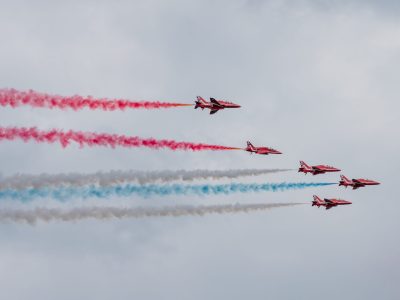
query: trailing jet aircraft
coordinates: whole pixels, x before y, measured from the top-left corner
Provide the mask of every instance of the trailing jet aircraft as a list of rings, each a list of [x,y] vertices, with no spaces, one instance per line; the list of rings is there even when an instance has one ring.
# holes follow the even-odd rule
[[[367,179],[349,179],[343,175],[340,175],[341,181],[340,179],[339,186],[345,186],[346,188],[349,186],[350,186],[354,189],[353,190],[358,188],[367,186],[368,185],[377,185],[381,184],[379,182]]]
[[[343,205],[347,205],[352,204],[352,202],[344,200],[338,199],[329,199],[325,198],[324,200],[320,199],[318,196],[314,195],[313,197],[312,206],[316,206],[318,207],[323,206],[327,209],[329,209],[336,206]]]
[[[251,153],[262,154],[260,155],[277,154],[282,154],[281,152],[276,150],[272,148],[264,147],[255,147],[250,143],[252,142],[247,141],[247,146],[245,149],[245,151],[247,151]]]
[[[304,161],[300,161],[300,167],[298,171],[298,172],[302,172],[306,174],[308,173],[312,173],[314,175],[327,173],[325,172],[336,172],[341,171],[340,169],[330,166],[324,165],[308,166]]]
[[[227,108],[240,108],[241,106],[230,102],[219,100],[213,99],[215,98],[210,98],[210,102],[208,102],[201,97],[197,95],[197,100],[195,101],[195,105],[194,109],[197,109],[199,106],[203,111],[205,107],[206,108],[210,109],[210,114],[214,114],[220,110]]]

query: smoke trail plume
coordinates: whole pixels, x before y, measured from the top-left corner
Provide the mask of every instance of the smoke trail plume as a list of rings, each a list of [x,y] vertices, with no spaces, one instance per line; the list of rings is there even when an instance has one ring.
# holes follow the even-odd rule
[[[212,185],[208,184],[196,185],[185,185],[181,184],[165,185],[132,185],[101,187],[92,186],[81,188],[65,187],[53,189],[49,188],[37,189],[15,190],[4,190],[0,191],[0,199],[11,199],[23,201],[28,201],[37,198],[52,198],[63,201],[73,198],[98,198],[121,197],[129,197],[136,195],[144,198],[148,198],[152,196],[187,195],[191,194],[200,196],[205,195],[218,195],[223,194],[228,195],[234,193],[264,192],[271,191],[273,192],[299,189],[337,184],[335,183],[285,183],[244,184],[238,183]]]
[[[93,110],[100,110],[109,111],[131,109],[155,109],[188,106],[194,106],[190,104],[154,101],[132,101],[124,99],[114,99],[86,97],[78,96],[78,95],[67,97],[56,95],[51,95],[43,93],[39,93],[31,90],[25,92],[12,89],[0,89],[0,106],[10,106],[14,108],[21,106],[30,106],[36,108],[50,108],[67,109],[80,110],[86,108]]]
[[[171,140],[157,140],[152,138],[144,139],[139,137],[111,134],[74,131],[70,130],[66,131],[54,129],[46,131],[37,129],[36,127],[27,128],[21,127],[0,127],[0,141],[7,140],[11,141],[16,140],[22,140],[25,142],[32,140],[41,143],[60,143],[64,149],[66,147],[72,142],[78,143],[80,147],[87,146],[102,146],[114,148],[118,146],[119,147],[131,148],[144,147],[155,149],[168,148],[172,150],[190,150],[195,151],[214,150],[243,150],[240,148],[228,147],[224,146],[185,142],[178,142]]]
[[[4,178],[0,177],[0,190],[9,189],[16,189],[39,188],[59,186],[80,186],[91,185],[106,186],[136,182],[140,184],[144,184],[160,182],[163,183],[174,181],[190,181],[202,179],[212,179],[216,180],[225,178],[230,179],[247,176],[255,176],[288,171],[291,169],[242,169],[220,170],[173,170],[151,171],[133,171],[135,170],[125,171],[118,170],[107,172],[100,172],[89,174],[74,173],[60,174],[42,174],[38,175],[20,174]]]
[[[30,210],[0,209],[0,222],[16,222],[34,224],[40,221],[46,222],[55,221],[76,221],[86,219],[96,219],[100,220],[130,218],[163,217],[196,216],[203,216],[207,214],[219,214],[247,212],[268,210],[274,208],[295,206],[303,203],[278,203],[274,204],[244,204],[224,205],[202,206],[176,206],[156,208],[143,207],[129,208],[105,207],[88,207],[74,208],[70,210],[64,210],[53,208],[37,208]]]

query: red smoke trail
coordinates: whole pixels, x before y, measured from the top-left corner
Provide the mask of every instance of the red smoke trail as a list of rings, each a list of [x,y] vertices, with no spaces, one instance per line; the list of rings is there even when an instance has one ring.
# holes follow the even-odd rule
[[[75,95],[76,96],[67,97],[56,95],[50,95],[36,92],[32,90],[25,92],[18,91],[14,89],[0,89],[0,106],[10,106],[14,108],[23,105],[28,105],[37,108],[37,107],[46,108],[58,108],[63,109],[70,108],[74,110],[79,110],[84,108],[88,108],[92,110],[99,109],[109,111],[131,109],[154,109],[187,106],[192,106],[192,104],[173,103],[153,101],[142,101],[138,102],[121,99],[106,99],[108,98],[95,99],[90,96],[86,97]]]
[[[118,146],[127,148],[146,147],[154,149],[167,148],[174,150],[190,150],[194,151],[213,150],[243,150],[240,148],[228,147],[224,146],[203,144],[201,143],[179,142],[168,140],[158,140],[151,138],[147,139],[143,139],[139,137],[111,134],[95,133],[75,131],[70,130],[65,132],[61,130],[53,129],[48,131],[40,130],[34,127],[28,128],[6,127],[0,127],[0,141],[5,140],[14,140],[19,139],[26,142],[32,140],[41,143],[53,143],[60,142],[63,148],[67,147],[72,142],[78,143],[81,147],[86,146],[102,146],[114,148]]]

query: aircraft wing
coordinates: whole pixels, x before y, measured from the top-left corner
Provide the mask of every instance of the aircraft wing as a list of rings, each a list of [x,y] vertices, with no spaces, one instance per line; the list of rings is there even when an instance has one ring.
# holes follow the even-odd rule
[[[319,171],[322,169],[317,166],[312,166],[312,169]]]
[[[312,168],[314,172],[316,172],[321,173],[319,172],[323,173],[325,170],[317,166],[313,166]]]
[[[326,210],[331,209],[333,206],[334,205],[326,205]]]
[[[258,149],[257,152],[259,154],[268,154],[268,150],[264,149]]]
[[[211,109],[210,112],[210,114],[214,114],[219,111],[218,110],[218,109]]]
[[[354,179],[352,179],[353,183],[353,189],[356,189],[360,187],[364,187],[365,185],[364,183],[359,181],[360,180]]]
[[[214,98],[210,98],[210,102],[219,107],[223,108],[225,106],[219,102],[215,99]]]

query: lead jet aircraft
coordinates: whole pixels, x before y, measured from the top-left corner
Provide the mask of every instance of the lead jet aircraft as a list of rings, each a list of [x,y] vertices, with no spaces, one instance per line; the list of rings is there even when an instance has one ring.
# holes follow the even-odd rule
[[[381,184],[379,182],[367,179],[353,179],[349,180],[348,178],[343,175],[340,175],[341,181],[340,179],[339,186],[345,186],[346,188],[349,186],[350,186],[354,189],[358,189],[358,188],[367,186],[368,185],[377,185]]]
[[[323,206],[327,209],[341,205],[347,205],[352,204],[352,202],[344,200],[338,199],[326,199],[326,198],[323,200],[318,197],[319,196],[314,195],[313,197],[312,206],[316,206],[318,207]]]
[[[276,150],[272,148],[264,147],[255,147],[250,143],[252,142],[247,141],[247,146],[245,149],[245,151],[247,151],[251,153],[262,154],[260,155],[277,154],[282,154],[281,152]]]
[[[314,175],[327,173],[325,172],[336,172],[341,171],[340,169],[330,166],[324,165],[308,166],[304,161],[300,161],[300,167],[298,171],[298,172],[302,172],[306,174],[308,173],[312,173]]]
[[[240,108],[241,106],[230,102],[219,100],[213,99],[215,98],[210,98],[210,102],[208,102],[201,97],[197,95],[197,100],[195,101],[195,105],[194,109],[201,108],[203,111],[205,107],[206,108],[210,109],[210,114],[214,114],[220,110],[227,108]]]

